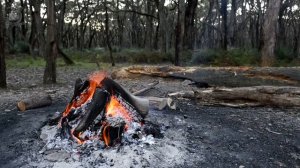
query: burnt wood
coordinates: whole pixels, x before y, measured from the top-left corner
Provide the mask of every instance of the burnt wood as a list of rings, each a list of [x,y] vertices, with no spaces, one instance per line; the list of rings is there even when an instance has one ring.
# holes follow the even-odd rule
[[[87,108],[85,113],[84,115],[75,129],[73,133],[76,136],[78,136],[80,132],[85,131],[101,113],[104,109],[106,105],[109,100],[109,93],[102,89],[96,89],[96,90],[93,97],[91,102],[87,104]]]
[[[130,104],[134,107],[135,107],[138,113],[144,118],[148,114],[149,108],[149,102],[147,99],[143,99],[135,96],[128,91],[122,87],[117,83],[113,80],[109,78],[104,78],[101,83],[103,88],[103,89],[107,90],[110,94],[115,95],[113,94],[118,94]]]

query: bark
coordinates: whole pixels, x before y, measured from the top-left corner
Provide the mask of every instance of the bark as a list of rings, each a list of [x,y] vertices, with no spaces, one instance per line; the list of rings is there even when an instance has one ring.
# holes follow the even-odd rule
[[[6,71],[5,54],[5,18],[3,12],[3,7],[1,2],[0,5],[0,88],[6,88],[7,84],[6,79]]]
[[[178,2],[177,22],[176,24],[175,37],[175,57],[174,64],[175,66],[179,66],[180,64],[180,56],[183,46],[182,42],[183,44],[184,28],[184,1],[180,0]]]
[[[109,53],[111,61],[112,66],[115,66],[115,62],[112,54],[112,48],[110,38],[109,22],[108,9],[108,5],[107,0],[105,0],[105,24],[106,44],[109,50]]]
[[[274,65],[275,61],[275,53],[274,53],[276,41],[276,29],[278,21],[278,17],[280,8],[281,1],[277,0],[279,1],[269,2],[268,5],[263,25],[263,45],[261,53],[262,56],[261,61],[262,61],[261,64],[263,66],[270,66]]]
[[[199,0],[187,0],[187,3],[185,11],[185,16],[184,23],[185,21],[184,36],[184,48],[187,49],[193,49],[194,45],[195,35],[195,20],[196,12],[198,1]]]
[[[47,38],[46,57],[46,67],[44,72],[44,76],[43,80],[44,84],[47,84],[56,83],[56,60],[58,52],[57,49],[58,49],[56,36],[57,38],[56,29],[56,20],[55,15],[56,17],[55,10],[55,1],[50,0],[46,0],[47,10]]]

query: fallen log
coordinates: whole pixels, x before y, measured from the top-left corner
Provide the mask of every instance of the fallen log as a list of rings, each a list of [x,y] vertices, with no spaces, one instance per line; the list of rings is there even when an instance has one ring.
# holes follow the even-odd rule
[[[300,87],[288,87],[282,86],[278,87],[274,86],[258,86],[254,87],[249,87],[227,88],[218,88],[206,89],[194,91],[194,97],[188,97],[193,98],[199,99],[203,103],[223,105],[233,107],[236,105],[236,107],[247,106],[267,106],[265,105],[276,106],[287,107],[300,106]],[[179,94],[169,94],[169,96],[178,97],[185,97],[182,95],[191,95],[191,91],[186,91]]]
[[[138,78],[142,76],[146,76],[166,78],[178,79],[185,80],[185,79],[195,82],[192,84],[200,88],[204,88],[212,86],[240,87],[244,87],[264,85],[283,86],[300,86],[300,75],[299,77],[300,68],[272,68],[250,67],[186,67],[164,66],[132,66],[128,67],[124,67],[112,73],[112,77],[120,79],[123,78]]]
[[[50,96],[51,95],[43,94],[41,95],[35,95],[28,98],[22,100],[17,103],[17,107],[19,111],[25,111],[31,109],[47,106],[48,106],[52,104],[52,100]]]
[[[170,66],[133,66],[131,67],[123,68],[119,70],[112,73],[112,78],[115,79],[126,78],[130,78],[134,76],[144,75],[156,77],[166,78],[170,78],[184,80],[188,80],[193,81],[192,85],[195,85],[200,88],[206,88],[211,86],[208,83],[201,81],[196,80],[187,76],[182,75],[178,75],[175,73],[190,73],[196,70],[197,69],[192,67],[186,68],[182,67]]]

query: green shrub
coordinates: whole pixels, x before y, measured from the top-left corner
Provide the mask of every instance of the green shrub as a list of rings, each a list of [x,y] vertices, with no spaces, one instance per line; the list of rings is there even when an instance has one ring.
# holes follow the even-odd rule
[[[212,63],[217,56],[218,56],[218,52],[216,50],[210,49],[199,49],[201,50],[197,50],[193,51],[190,63],[194,65],[197,64],[208,64]]]
[[[14,45],[10,52],[11,53],[25,53],[29,54],[30,52],[30,48],[28,43],[23,41],[17,41]]]
[[[242,66],[259,65],[260,59],[260,54],[258,50],[254,49],[230,49],[232,50],[224,51],[217,51],[217,55],[216,53],[213,63],[213,64],[217,66]]]

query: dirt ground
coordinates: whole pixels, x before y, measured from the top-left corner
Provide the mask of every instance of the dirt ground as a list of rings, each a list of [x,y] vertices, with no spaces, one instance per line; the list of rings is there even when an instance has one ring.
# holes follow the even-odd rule
[[[178,110],[150,111],[149,118],[160,124],[166,124],[169,128],[164,138],[160,140],[160,145],[170,145],[177,149],[169,151],[181,154],[168,157],[157,144],[141,150],[150,151],[156,155],[149,155],[143,154],[135,161],[131,160],[127,163],[129,167],[238,167],[300,167],[300,108],[277,108],[267,107],[245,108],[233,108],[217,106],[204,106],[195,100],[177,99]],[[32,69],[16,69],[8,71],[8,79],[9,89],[0,91],[0,160],[0,167],[59,167],[65,167],[69,166],[86,167],[93,166],[67,158],[64,160],[46,161],[46,155],[38,153],[45,144],[40,138],[41,129],[46,123],[48,118],[57,111],[62,111],[73,93],[73,84],[76,78],[83,78],[94,70],[69,68],[60,68],[58,72],[58,84],[45,86],[41,84],[43,69],[36,68]],[[148,95],[164,96],[169,92],[188,89],[192,89],[193,86],[188,86],[179,80],[175,80],[144,77],[137,79],[123,79],[118,81],[132,92],[145,87],[149,83],[155,80],[160,80],[160,84],[156,86],[157,89],[152,90]],[[48,107],[20,112],[16,108],[16,102],[22,98],[45,92],[52,96],[54,104]],[[116,158],[114,164],[100,163],[96,166],[111,167],[122,167]],[[41,165],[32,164],[38,162],[46,163]],[[105,155],[107,151],[99,151]]]

